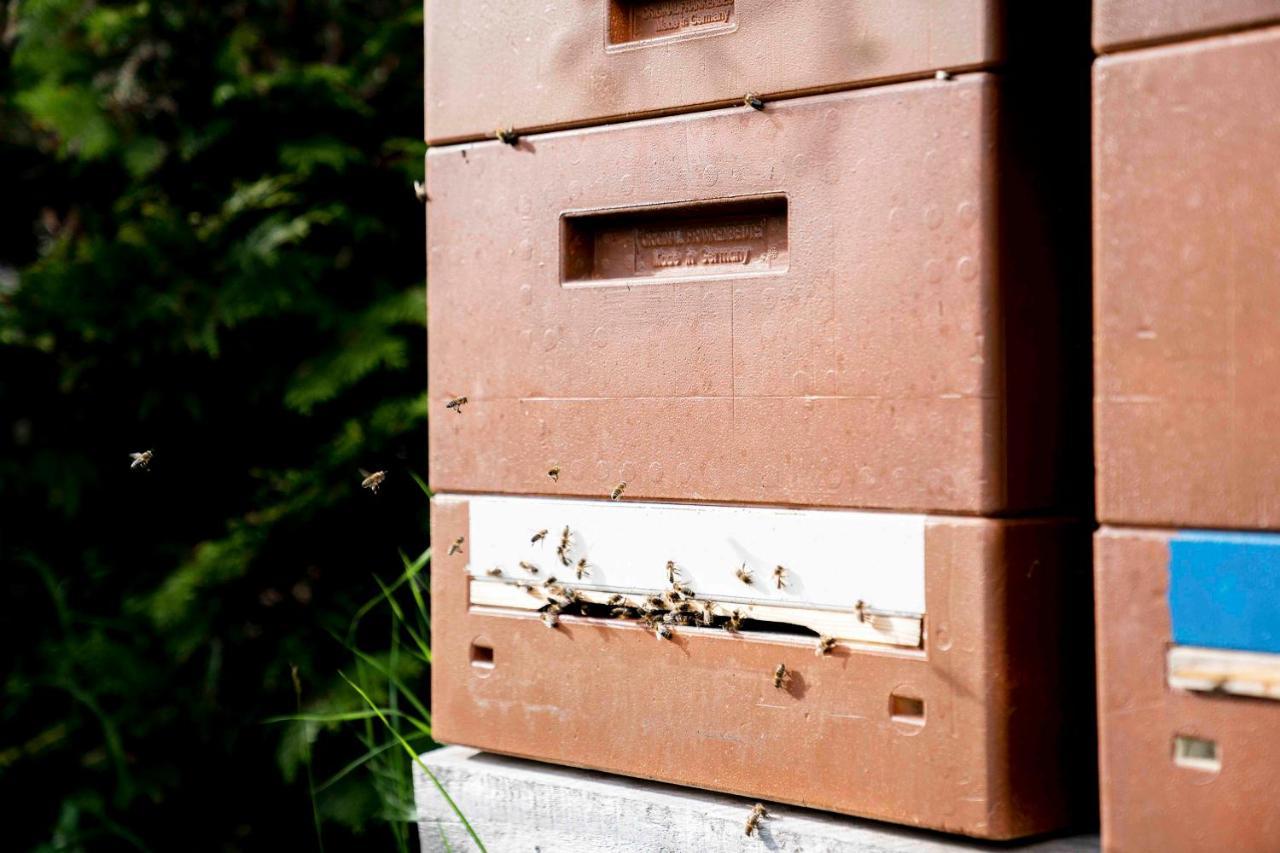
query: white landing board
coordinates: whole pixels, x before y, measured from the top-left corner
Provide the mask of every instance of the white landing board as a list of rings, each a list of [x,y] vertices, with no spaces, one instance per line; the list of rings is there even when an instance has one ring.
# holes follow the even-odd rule
[[[500,568],[508,578],[530,578],[518,565],[523,561],[539,567],[541,579],[553,575],[577,588],[622,591],[660,591],[667,588],[666,563],[675,560],[681,581],[691,586],[699,599],[849,611],[860,601],[873,611],[916,616],[925,614],[925,515],[837,510],[803,510],[756,507],[493,496],[437,496],[437,500],[461,500],[469,503],[469,574],[480,579],[492,568]],[[557,558],[557,546],[566,525],[571,532],[570,562],[586,557],[588,574],[581,580]],[[772,574],[777,565],[786,567],[785,586],[779,590]],[[743,583],[734,572],[744,566],[753,576],[752,584]],[[546,538],[535,545],[530,537],[546,528]]]

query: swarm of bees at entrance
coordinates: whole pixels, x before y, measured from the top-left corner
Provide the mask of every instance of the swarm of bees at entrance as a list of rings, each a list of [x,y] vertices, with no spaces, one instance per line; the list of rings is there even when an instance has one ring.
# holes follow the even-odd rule
[[[756,803],[753,807],[745,825],[745,834],[749,837],[754,835],[758,829],[760,821],[769,816],[765,807],[760,803]]]

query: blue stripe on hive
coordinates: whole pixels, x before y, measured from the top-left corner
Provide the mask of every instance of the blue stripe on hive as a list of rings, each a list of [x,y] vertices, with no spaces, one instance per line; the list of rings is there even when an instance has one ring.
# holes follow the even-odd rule
[[[1169,599],[1174,644],[1181,645],[1280,653],[1280,534],[1209,531],[1180,531],[1170,540]]]

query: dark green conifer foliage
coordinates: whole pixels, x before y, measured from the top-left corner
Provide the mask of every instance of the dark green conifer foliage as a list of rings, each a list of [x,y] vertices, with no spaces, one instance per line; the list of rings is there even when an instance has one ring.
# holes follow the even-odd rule
[[[380,606],[350,631],[353,612],[404,571],[400,553],[419,555],[427,545],[426,500],[410,472],[425,473],[426,435],[423,214],[411,183],[422,178],[421,0],[132,0],[0,0],[0,565],[4,591],[0,629],[0,803],[6,804],[6,849],[292,850],[315,847],[312,787],[326,849],[406,847],[409,762],[367,719],[336,733],[330,721],[268,723],[297,710],[293,666],[307,714],[364,713],[368,708],[338,675],[342,669],[387,708],[407,707],[396,682],[425,694],[425,654],[403,642],[406,627],[427,637],[414,597],[424,587],[416,578],[396,588],[410,624]],[[378,495],[360,490],[360,468],[389,471]],[[130,470],[129,452],[155,450],[150,470]]]

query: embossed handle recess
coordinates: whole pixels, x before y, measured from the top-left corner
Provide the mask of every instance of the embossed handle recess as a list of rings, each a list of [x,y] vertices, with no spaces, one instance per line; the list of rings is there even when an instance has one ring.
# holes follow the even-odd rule
[[[787,200],[784,196],[763,196],[654,206],[604,212],[565,213],[561,225],[561,276],[564,285],[623,284],[659,280],[751,275],[784,272],[788,265]]]
[[[610,48],[660,40],[716,34],[736,29],[735,0],[608,0],[608,22],[607,41]]]

